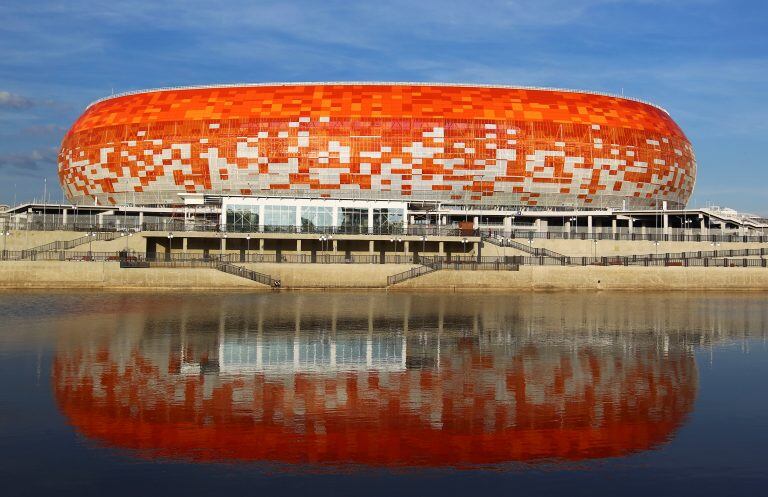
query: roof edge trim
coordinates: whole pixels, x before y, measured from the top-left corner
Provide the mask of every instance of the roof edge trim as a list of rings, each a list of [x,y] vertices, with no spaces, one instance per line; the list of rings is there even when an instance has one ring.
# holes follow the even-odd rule
[[[86,110],[99,103],[110,100],[127,96],[148,93],[167,91],[206,89],[223,89],[243,87],[305,86],[431,86],[475,88],[487,88],[517,90],[552,91],[587,94],[621,99],[636,102],[656,108],[668,115],[671,115],[666,109],[656,104],[636,98],[605,92],[548,87],[506,85],[490,84],[458,83],[412,82],[386,82],[364,81],[342,81],[340,82],[283,82],[261,83],[241,83],[185,86],[161,87],[123,92],[98,99],[87,105]]]

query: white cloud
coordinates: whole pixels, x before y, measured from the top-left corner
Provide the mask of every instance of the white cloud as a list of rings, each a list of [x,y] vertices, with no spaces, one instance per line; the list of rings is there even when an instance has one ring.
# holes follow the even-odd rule
[[[0,109],[11,109],[16,110],[31,108],[34,104],[32,100],[20,95],[6,91],[0,91]]]

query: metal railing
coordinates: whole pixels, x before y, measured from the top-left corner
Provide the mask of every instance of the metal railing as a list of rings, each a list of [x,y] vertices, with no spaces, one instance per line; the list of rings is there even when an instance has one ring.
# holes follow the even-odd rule
[[[30,255],[23,251],[0,251],[0,261],[59,261],[82,262],[120,262],[129,267],[148,262],[157,267],[205,267],[217,264],[250,263],[331,264],[416,264],[434,269],[475,269],[512,270],[521,265],[552,266],[648,266],[765,267],[768,260],[768,247],[759,249],[729,250],[690,253],[592,257],[566,256],[559,258],[544,255],[534,256],[479,256],[469,255],[423,256],[416,254],[381,255],[363,254],[359,255],[331,254],[244,254],[240,253],[212,254],[200,252],[150,253],[121,251],[117,252],[54,251],[37,252]]]
[[[530,245],[527,245],[511,239],[504,239],[502,240],[497,238],[484,236],[483,240],[501,247],[510,247],[535,256],[542,256],[554,258],[560,260],[566,257],[565,255],[545,248],[535,248]]]
[[[215,265],[216,269],[225,273],[237,276],[251,280],[271,287],[278,288],[281,286],[280,280],[274,280],[271,276],[261,273],[239,266],[228,263],[223,263],[221,262]]]
[[[758,233],[742,234],[734,232],[717,232],[713,230],[707,234],[693,233],[689,230],[672,228],[665,232],[661,229],[642,232],[636,229],[631,233],[625,232],[608,232],[598,231],[588,232],[582,231],[574,232],[555,230],[540,231],[528,230],[513,230],[507,233],[502,230],[480,228],[483,236],[500,240],[521,240],[544,239],[573,240],[599,240],[635,241],[702,242],[737,243],[768,243],[768,233]]]
[[[111,241],[118,237],[117,233],[93,232],[87,235],[72,240],[58,241],[52,242],[21,251],[23,255],[22,258],[29,258],[41,252],[56,251],[54,250],[63,251],[88,243],[96,241]]]
[[[427,274],[438,270],[439,269],[431,266],[420,265],[414,268],[387,277],[387,285],[391,286],[413,278]]]

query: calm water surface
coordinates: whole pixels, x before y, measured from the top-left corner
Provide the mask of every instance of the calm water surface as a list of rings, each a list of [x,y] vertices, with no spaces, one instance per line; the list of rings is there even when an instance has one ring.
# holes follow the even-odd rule
[[[170,294],[0,293],[0,476],[4,495],[211,495],[268,493],[272,495],[530,495],[768,495],[768,294],[619,293],[474,295],[353,293],[200,294],[182,296]]]

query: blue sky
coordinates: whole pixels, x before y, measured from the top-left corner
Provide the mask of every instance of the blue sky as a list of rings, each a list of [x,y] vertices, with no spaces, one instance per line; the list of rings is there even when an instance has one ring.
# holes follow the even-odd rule
[[[433,81],[545,86],[609,91],[648,100],[667,108],[692,141],[700,167],[692,206],[714,204],[768,215],[768,168],[766,162],[768,131],[768,2],[729,0],[525,0],[457,2],[428,0],[412,1],[201,1],[153,0],[91,1],[5,0],[0,8],[0,204],[42,197],[45,177],[53,199],[62,198],[56,177],[56,152],[64,133],[90,101],[117,92],[163,86],[222,83],[284,81]]]

